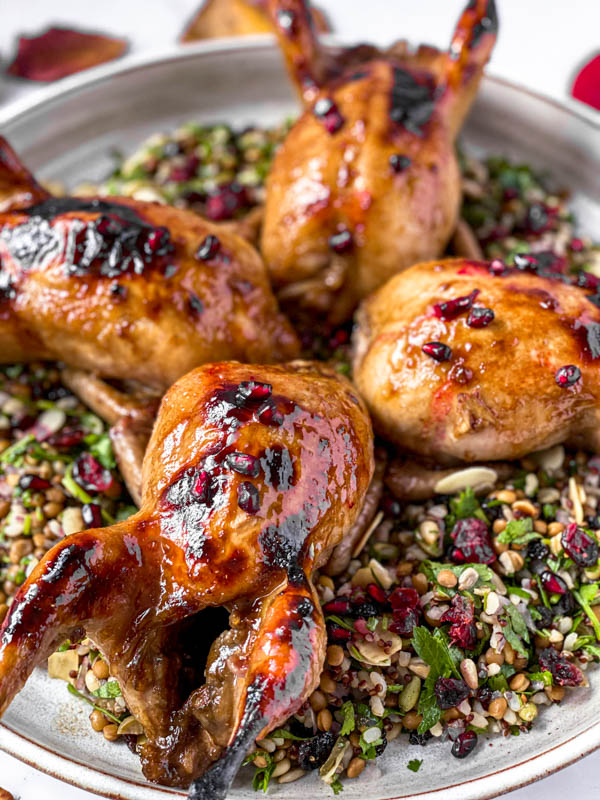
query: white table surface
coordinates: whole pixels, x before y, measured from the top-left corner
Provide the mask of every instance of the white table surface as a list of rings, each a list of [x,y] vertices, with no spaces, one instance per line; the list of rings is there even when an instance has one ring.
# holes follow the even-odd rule
[[[501,32],[491,66],[492,72],[560,100],[568,96],[569,87],[579,64],[600,48],[600,0],[497,0],[501,18]],[[93,3],[79,0],[24,0],[12,4],[5,0],[0,5],[0,54],[6,60],[13,51],[15,36],[19,33],[33,33],[49,24],[76,25],[91,30],[105,31],[129,38],[134,52],[161,48],[175,40],[185,20],[191,16],[200,0],[101,0]],[[438,45],[446,44],[461,5],[461,0],[319,0],[320,6],[328,11],[335,32],[346,39],[384,43],[404,37],[416,42],[424,41]],[[600,752],[534,785],[505,795],[506,800],[560,800],[571,795],[580,800],[592,800],[600,797],[600,756]],[[48,777],[0,752],[0,785],[22,800],[91,800],[92,795]],[[7,102],[32,91],[31,84],[5,79],[2,86],[2,103]]]

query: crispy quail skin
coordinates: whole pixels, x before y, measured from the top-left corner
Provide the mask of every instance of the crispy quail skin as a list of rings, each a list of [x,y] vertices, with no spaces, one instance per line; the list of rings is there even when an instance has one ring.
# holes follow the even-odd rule
[[[4,711],[31,673],[64,639],[86,633],[103,652],[131,710],[143,726],[148,741],[140,748],[144,774],[151,780],[174,786],[192,786],[190,796],[196,800],[222,799],[251,744],[297,711],[318,683],[326,645],[325,626],[311,576],[356,521],[373,473],[373,442],[369,416],[351,384],[319,364],[296,362],[283,366],[249,366],[228,362],[205,365],[184,376],[164,396],[144,462],[142,507],[136,515],[110,527],[73,534],[51,548],[19,590],[0,631],[0,711]],[[219,613],[227,620],[212,630]]]
[[[599,423],[600,419],[600,319],[598,279],[588,273],[570,277],[551,270],[546,254],[516,257],[518,266],[508,268],[500,261],[491,262],[452,259],[419,264],[396,276],[363,303],[358,312],[354,344],[354,380],[368,405],[377,431],[396,445],[443,463],[513,459],[562,442],[600,453]]]
[[[462,14],[447,54],[423,45],[413,54],[402,44],[384,53],[364,45],[336,57],[321,47],[310,25],[304,0],[271,0],[270,7],[283,53],[306,108],[278,152],[268,180],[261,250],[281,299],[325,312],[333,323],[347,319],[359,301],[398,272],[417,262],[441,255],[456,225],[460,204],[460,176],[453,143],[472,102],[496,38],[497,18],[493,0],[471,0]]]
[[[194,367],[206,362],[230,359],[261,362],[281,361],[297,356],[297,338],[274,300],[263,262],[257,252],[241,238],[206,221],[192,212],[126,198],[51,198],[35,182],[5,142],[0,139],[0,208],[10,209],[0,214],[0,360],[5,363],[44,359],[55,360],[111,378],[132,380],[161,391]]]

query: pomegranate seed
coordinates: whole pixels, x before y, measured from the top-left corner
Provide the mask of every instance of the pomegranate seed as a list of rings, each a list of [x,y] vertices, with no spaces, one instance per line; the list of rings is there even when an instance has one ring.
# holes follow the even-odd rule
[[[165,254],[170,249],[170,235],[168,230],[162,226],[149,232],[144,243],[144,251],[150,255],[155,254]]]
[[[346,616],[351,614],[351,605],[349,599],[345,598],[336,598],[323,605],[323,611],[327,614],[332,614],[340,616]]]
[[[97,493],[106,492],[114,486],[115,481],[110,471],[102,466],[90,453],[82,453],[76,460],[73,465],[72,476],[76,483],[87,491],[91,491]]]
[[[226,455],[225,462],[227,467],[242,475],[256,478],[258,476],[260,469],[259,459],[251,455],[239,452],[233,452]]]
[[[196,477],[193,485],[192,492],[202,500],[206,500],[210,481],[209,473],[205,470],[201,470]]]
[[[435,341],[426,343],[422,346],[422,351],[438,362],[442,362],[450,360],[452,356],[451,348],[447,345],[440,342]]]
[[[406,170],[411,164],[411,160],[408,156],[397,154],[392,154],[389,159],[390,166],[395,173],[400,173]]]
[[[321,98],[314,104],[313,112],[323,125],[329,134],[334,134],[342,127],[345,121],[334,101],[329,98]]]
[[[57,449],[70,448],[79,445],[83,440],[85,436],[85,432],[81,429],[67,425],[59,432],[51,436],[46,440],[49,445]]]
[[[48,480],[44,479],[37,475],[29,473],[20,476],[18,483],[19,488],[25,491],[27,490],[38,491],[44,490],[50,488],[51,484]]]
[[[261,402],[269,398],[272,393],[272,386],[267,383],[261,383],[254,381],[246,381],[239,384],[236,395],[236,404],[243,404],[249,401],[257,402]]]
[[[374,583],[367,585],[366,590],[368,595],[374,600],[378,603],[383,605],[387,604],[387,595],[385,591],[380,587]]]
[[[507,270],[505,263],[499,259],[494,259],[489,265],[489,270],[492,275],[499,276],[503,274]]]
[[[474,289],[469,295],[434,304],[433,308],[435,315],[439,318],[446,320],[451,320],[471,309],[472,305],[480,290]]]
[[[555,381],[560,388],[567,388],[577,383],[581,378],[581,370],[575,365],[567,365],[559,368],[555,374]]]
[[[399,609],[415,609],[419,607],[420,600],[418,592],[413,588],[397,587],[389,596],[388,600],[394,610]]]
[[[278,410],[273,401],[267,401],[260,407],[256,413],[256,416],[259,422],[266,425],[281,426],[284,421],[284,415]]]
[[[256,514],[260,507],[260,498],[258,488],[248,481],[244,481],[238,486],[237,497],[239,507],[248,514]]]
[[[230,219],[238,212],[244,209],[248,204],[248,199],[246,191],[243,187],[236,183],[232,182],[221,187],[207,198],[205,206],[205,214],[210,220],[219,221]]]
[[[81,512],[84,524],[87,529],[102,527],[103,523],[101,508],[97,503],[87,503],[82,506]]]
[[[220,240],[214,235],[210,234],[204,238],[197,250],[195,255],[198,260],[207,261],[214,259],[220,250]]]
[[[569,246],[571,250],[575,252],[579,252],[583,250],[584,245],[581,239],[576,237],[576,238],[571,239]]]
[[[471,730],[467,730],[460,734],[454,742],[451,749],[451,754],[455,757],[460,759],[465,758],[474,750],[478,740],[477,734]]]
[[[493,310],[489,308],[475,307],[470,310],[467,320],[467,325],[474,328],[481,328],[486,327],[493,322],[495,315]]]
[[[353,240],[351,232],[347,230],[344,230],[331,236],[329,240],[329,247],[335,252],[339,254],[345,253],[351,249],[353,245]]]
[[[549,570],[545,570],[540,577],[543,588],[547,591],[553,594],[565,595],[568,591],[567,583],[559,576]]]
[[[330,621],[327,624],[327,631],[329,639],[336,642],[345,642],[349,641],[352,637],[352,632]]]

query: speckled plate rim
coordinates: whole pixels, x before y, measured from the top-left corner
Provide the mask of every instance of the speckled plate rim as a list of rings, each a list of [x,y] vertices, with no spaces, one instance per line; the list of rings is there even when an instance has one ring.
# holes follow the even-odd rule
[[[533,756],[481,776],[446,784],[433,790],[388,796],[388,800],[439,800],[443,796],[444,800],[488,800],[532,783],[570,765],[600,748],[600,720],[558,744],[543,748]],[[272,36],[260,36],[224,39],[176,47],[127,57],[62,80],[51,86],[36,91],[29,96],[15,101],[0,110],[0,127],[17,120],[34,109],[38,110],[72,94],[111,80],[116,77],[152,66],[202,58],[234,51],[253,51],[272,46]],[[183,792],[149,784],[142,779],[134,780],[115,776],[104,770],[54,752],[2,722],[0,726],[0,749],[29,765],[54,778],[99,795],[117,800],[139,800],[144,797],[151,797],[155,800],[169,800],[186,796]],[[600,114],[572,99],[562,103],[501,78],[486,75],[486,83],[502,86],[522,96],[530,97],[575,118],[592,132],[600,134]]]

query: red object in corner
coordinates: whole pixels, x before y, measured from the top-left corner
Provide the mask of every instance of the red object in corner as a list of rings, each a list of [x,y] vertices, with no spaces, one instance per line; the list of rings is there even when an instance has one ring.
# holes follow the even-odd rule
[[[23,36],[19,38],[17,55],[7,70],[8,74],[36,81],[52,81],[114,59],[122,55],[127,48],[127,41],[112,37],[55,27],[47,30],[40,35],[29,37]]]
[[[600,110],[600,53],[594,57],[580,70],[573,83],[571,93],[574,98],[596,109]]]

